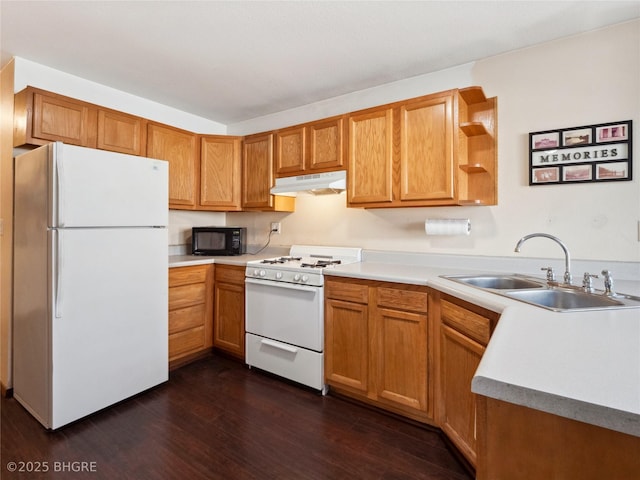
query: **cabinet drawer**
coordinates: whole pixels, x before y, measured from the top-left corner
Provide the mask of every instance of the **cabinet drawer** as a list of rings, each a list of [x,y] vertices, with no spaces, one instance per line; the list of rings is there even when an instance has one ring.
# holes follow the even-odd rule
[[[205,348],[205,328],[202,326],[174,334],[169,336],[169,358],[170,360],[179,355],[190,352],[199,350]]]
[[[169,309],[173,310],[193,305],[205,303],[207,291],[206,288],[206,284],[202,283],[195,284],[187,285],[169,288]]]
[[[206,281],[208,270],[212,265],[204,265],[202,266],[196,266],[173,268],[169,269],[169,287],[197,283]]]
[[[428,293],[425,291],[415,291],[398,288],[379,287],[377,291],[377,305],[381,307],[426,313],[428,304]]]
[[[215,282],[223,282],[235,284],[244,284],[245,278],[245,267],[226,266],[222,266],[218,265],[215,270]]]
[[[490,337],[491,327],[489,319],[442,299],[441,304],[441,317],[444,323],[450,326],[456,330],[486,346]]]
[[[171,334],[195,327],[202,326],[205,324],[205,304],[201,304],[190,307],[174,310],[169,312],[168,320],[169,328],[169,334]]]
[[[325,283],[325,287],[326,297],[345,301],[365,304],[368,303],[368,286],[364,285],[339,282],[330,281]]]

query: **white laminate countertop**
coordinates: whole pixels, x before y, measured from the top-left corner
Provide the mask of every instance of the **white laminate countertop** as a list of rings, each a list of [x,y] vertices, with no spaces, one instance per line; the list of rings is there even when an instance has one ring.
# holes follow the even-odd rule
[[[472,382],[472,391],[479,394],[640,437],[640,309],[612,310],[597,310],[585,312],[554,312],[445,279],[440,276],[501,271],[499,262],[488,271],[460,256],[460,260],[446,266],[393,262],[367,261],[324,269],[325,275],[423,285],[430,287],[502,314]],[[190,255],[169,257],[169,267],[214,263],[245,265],[247,261],[271,257],[273,253],[262,256],[248,255],[229,257],[194,257]],[[616,281],[616,291],[640,295],[640,281]],[[504,273],[515,273],[507,266]]]
[[[188,255],[177,255],[169,256],[169,268],[208,264],[221,264],[241,266],[245,267],[248,261],[260,260],[268,258],[274,257],[274,253],[266,253],[264,254],[249,254],[230,256],[210,256]]]
[[[475,393],[640,437],[640,309],[610,310],[597,310],[585,312],[555,312],[526,304],[445,279],[441,275],[473,273],[469,270],[411,265],[364,262],[325,270],[326,275],[425,285],[502,314],[472,383],[472,389]],[[620,292],[636,294],[640,286],[640,282],[618,282]]]

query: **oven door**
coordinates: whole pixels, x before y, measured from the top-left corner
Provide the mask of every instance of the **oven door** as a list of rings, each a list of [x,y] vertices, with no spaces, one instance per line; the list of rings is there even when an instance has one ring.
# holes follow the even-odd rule
[[[322,352],[324,343],[323,326],[323,287],[301,285],[274,281],[245,278],[246,292],[245,300],[246,314],[246,332],[316,351]]]

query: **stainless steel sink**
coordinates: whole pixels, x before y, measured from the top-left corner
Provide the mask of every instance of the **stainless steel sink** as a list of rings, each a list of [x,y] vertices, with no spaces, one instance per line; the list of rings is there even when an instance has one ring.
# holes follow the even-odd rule
[[[541,290],[524,290],[505,292],[505,296],[528,303],[549,308],[553,310],[578,310],[583,309],[618,308],[625,307],[624,303],[613,298],[602,295],[595,294],[571,290],[557,289],[543,289]]]
[[[539,288],[545,287],[544,282],[526,278],[516,275],[471,275],[469,276],[447,276],[446,278],[462,283],[480,288],[487,289],[510,290],[520,289]]]
[[[640,298],[623,294],[608,296],[601,291],[587,292],[577,286],[556,285],[550,286],[544,280],[517,274],[482,274],[478,275],[462,275],[442,276],[444,278],[489,292],[533,305],[560,312],[588,310],[640,308]]]

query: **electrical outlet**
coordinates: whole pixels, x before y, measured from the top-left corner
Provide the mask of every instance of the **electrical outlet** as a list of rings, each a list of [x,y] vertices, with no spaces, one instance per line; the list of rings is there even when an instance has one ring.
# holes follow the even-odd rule
[[[279,222],[271,222],[271,232],[273,233],[280,234],[281,232],[281,223]]]

